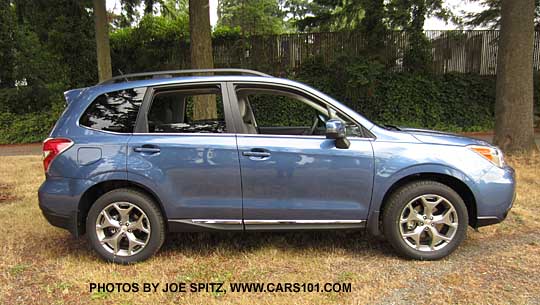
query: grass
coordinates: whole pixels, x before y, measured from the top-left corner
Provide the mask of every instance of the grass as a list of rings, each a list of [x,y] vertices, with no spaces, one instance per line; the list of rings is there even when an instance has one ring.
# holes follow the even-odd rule
[[[514,206],[506,221],[498,225],[468,231],[468,238],[456,252],[448,258],[435,262],[408,261],[398,258],[386,242],[375,240],[356,232],[294,233],[196,233],[170,235],[161,251],[148,261],[133,266],[121,266],[102,262],[91,249],[85,239],[76,240],[66,231],[49,226],[38,208],[36,192],[43,179],[40,157],[31,156],[12,157],[0,157],[0,244],[2,248],[0,263],[0,304],[212,304],[216,303],[253,304],[318,304],[337,303],[341,304],[374,303],[388,304],[403,303],[435,304],[458,303],[482,304],[509,303],[519,304],[540,302],[540,181],[540,157],[528,158],[510,158],[509,162],[516,168],[518,179],[518,195]],[[163,285],[172,282],[216,282],[352,282],[352,292],[348,293],[205,293],[157,293],[89,292],[89,283],[118,282],[159,282]]]

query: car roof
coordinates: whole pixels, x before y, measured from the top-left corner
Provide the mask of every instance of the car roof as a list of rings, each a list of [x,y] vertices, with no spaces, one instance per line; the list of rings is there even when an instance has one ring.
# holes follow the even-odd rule
[[[235,81],[250,82],[287,85],[305,89],[309,89],[309,87],[305,85],[295,81],[287,79],[274,77],[253,76],[237,75],[220,75],[216,76],[191,76],[169,77],[154,78],[139,80],[131,80],[113,83],[103,83],[87,88],[97,94],[126,89],[141,87],[147,87],[167,85],[193,83],[216,82],[230,82]]]

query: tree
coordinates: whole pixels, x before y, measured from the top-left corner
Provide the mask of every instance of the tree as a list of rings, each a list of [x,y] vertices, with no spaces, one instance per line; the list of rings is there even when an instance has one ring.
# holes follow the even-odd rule
[[[297,22],[298,26],[300,30],[321,31],[352,30],[358,28],[360,22],[364,16],[364,5],[367,0],[314,0],[307,5],[311,13],[305,14],[305,18]]]
[[[13,77],[14,67],[14,58],[15,56],[13,47],[14,43],[15,29],[16,25],[15,20],[14,11],[9,1],[0,1],[0,28],[2,29],[0,32],[0,68],[0,88],[8,88],[13,86],[15,81]]]
[[[495,144],[508,152],[537,150],[534,138],[533,119],[533,51],[534,29],[534,0],[502,0],[501,13],[501,25],[497,63],[496,97],[495,112]]]
[[[463,11],[464,16],[462,24],[473,28],[478,27],[484,27],[499,28],[500,24],[501,12],[501,0],[468,0],[474,2],[478,2],[486,8],[479,12],[471,12]],[[535,0],[534,18],[535,22],[535,27],[540,30],[540,0]]]
[[[189,11],[191,67],[194,69],[204,69],[213,68],[214,64],[213,61],[209,5],[209,0],[189,0]],[[210,95],[195,96],[194,102],[193,117],[196,120],[213,119],[217,117],[217,113],[216,100]]]
[[[99,81],[103,81],[111,78],[112,76],[111,60],[110,51],[107,14],[105,0],[93,0],[94,8],[95,37],[96,43],[96,48],[98,71]]]
[[[282,11],[278,0],[220,0],[218,6],[218,14],[219,16],[218,25],[231,28],[239,27],[242,34],[247,35],[276,34],[284,32],[285,28],[285,21],[284,23],[285,12]]]

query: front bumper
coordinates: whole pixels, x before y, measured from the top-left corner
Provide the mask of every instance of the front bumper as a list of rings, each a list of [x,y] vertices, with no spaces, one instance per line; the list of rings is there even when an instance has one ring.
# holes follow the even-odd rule
[[[515,184],[515,172],[513,168],[507,166],[501,169],[499,168],[494,169],[487,175],[483,177],[483,186],[482,193],[486,194],[482,197],[482,205],[477,207],[479,213],[477,217],[475,227],[481,227],[499,223],[503,221],[507,216],[514,203],[516,197]]]

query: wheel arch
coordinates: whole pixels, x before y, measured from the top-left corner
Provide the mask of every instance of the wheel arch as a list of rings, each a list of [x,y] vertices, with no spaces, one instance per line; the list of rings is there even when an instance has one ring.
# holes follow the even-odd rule
[[[372,213],[368,222],[368,229],[372,235],[381,235],[381,223],[384,209],[390,195],[401,187],[414,181],[429,180],[441,183],[453,189],[463,200],[466,206],[469,217],[469,225],[473,227],[477,227],[477,202],[474,193],[467,183],[455,176],[444,173],[434,172],[420,172],[404,176],[393,182],[385,192],[379,205],[375,212]]]
[[[164,218],[164,221],[167,227],[167,216],[162,203],[154,191],[139,183],[128,180],[106,180],[95,184],[86,190],[81,197],[78,207],[77,219],[78,235],[85,235],[86,227],[85,225],[87,216],[90,208],[99,197],[106,193],[115,189],[124,188],[130,188],[142,192],[154,200],[157,204]]]

